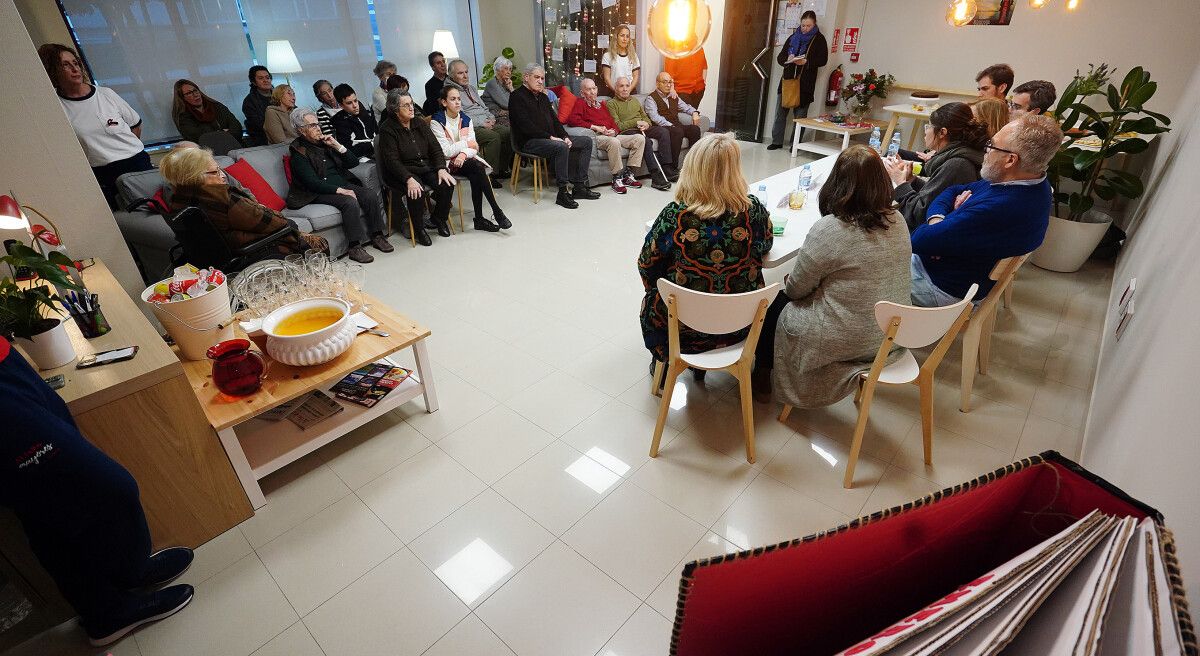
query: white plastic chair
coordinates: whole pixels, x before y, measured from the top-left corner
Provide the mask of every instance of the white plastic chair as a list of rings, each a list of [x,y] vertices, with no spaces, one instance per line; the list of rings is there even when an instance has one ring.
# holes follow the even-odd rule
[[[997,262],[988,277],[996,282],[988,294],[979,304],[970,317],[963,336],[960,393],[960,410],[965,413],[970,411],[970,403],[976,369],[982,375],[987,375],[987,369],[990,358],[991,338],[1000,301],[1007,293],[1019,269],[1032,253],[1024,255],[1005,258]]]
[[[658,363],[651,383],[661,380],[665,368],[666,379],[649,457],[657,457],[661,438],[677,378],[687,368],[728,371],[738,379],[748,463],[755,463],[753,407],[751,388],[751,371],[755,349],[768,306],[778,293],[780,282],[756,291],[739,294],[712,294],[690,290],[664,279],[658,279],[658,290],[668,310],[669,355],[666,363]],[[701,353],[680,354],[680,322],[694,330],[710,334],[726,334],[750,327],[749,337],[740,343]]]
[[[964,299],[952,305],[935,308],[924,308],[883,301],[877,302],[874,307],[876,322],[886,334],[868,372],[860,372],[855,400],[860,406],[843,484],[848,489],[852,487],[854,469],[859,457],[871,403],[877,383],[893,385],[915,384],[919,386],[925,463],[932,464],[933,388],[935,371],[971,313],[971,302],[978,289],[978,285],[972,285]],[[906,351],[895,363],[885,364],[894,343],[908,349],[924,347],[940,339],[938,344],[923,364],[919,366],[910,349]],[[793,407],[785,404],[778,421],[785,422]]]

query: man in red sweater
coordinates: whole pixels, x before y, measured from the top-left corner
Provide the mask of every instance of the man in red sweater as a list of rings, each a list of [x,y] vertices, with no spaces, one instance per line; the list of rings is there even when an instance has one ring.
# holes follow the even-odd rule
[[[645,146],[645,137],[642,133],[630,134],[619,134],[618,127],[609,112],[605,102],[598,100],[598,89],[596,84],[591,78],[584,78],[581,83],[581,96],[574,106],[566,121],[567,126],[589,129],[595,133],[593,139],[597,148],[607,152],[607,159],[612,177],[612,187],[617,193],[624,194],[627,187],[641,188],[641,184],[634,177],[629,167],[637,167],[641,165]],[[622,166],[621,153],[622,146],[629,151],[627,166]]]

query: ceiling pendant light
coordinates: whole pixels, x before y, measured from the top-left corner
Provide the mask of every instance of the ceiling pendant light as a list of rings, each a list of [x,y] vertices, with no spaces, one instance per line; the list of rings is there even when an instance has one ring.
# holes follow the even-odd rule
[[[1042,9],[1047,5],[1049,0],[1028,0],[1029,7],[1033,9]]]
[[[665,58],[682,58],[699,50],[709,35],[712,23],[711,8],[706,0],[653,0],[649,9],[647,19],[647,31],[651,43]]]
[[[1073,11],[1077,9],[1081,0],[1068,0],[1065,8],[1069,11]]]
[[[976,16],[978,9],[976,0],[951,0],[949,7],[946,14],[946,20],[952,26],[959,27],[969,24]]]

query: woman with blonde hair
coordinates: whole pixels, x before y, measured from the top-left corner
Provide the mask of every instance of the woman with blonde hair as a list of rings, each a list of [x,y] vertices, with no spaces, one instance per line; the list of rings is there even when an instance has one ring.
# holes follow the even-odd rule
[[[971,106],[974,116],[987,126],[987,135],[989,139],[1010,121],[1008,102],[994,98],[987,98],[973,102]]]
[[[884,336],[876,323],[873,307],[879,301],[909,304],[911,245],[904,219],[893,207],[891,183],[879,156],[867,145],[853,145],[840,154],[818,196],[820,218],[809,231],[782,292],[769,307],[757,346],[752,383],[757,401],[774,399],[799,408],[817,408],[835,403],[855,390],[859,373],[869,368]],[[903,349],[895,349],[888,361],[896,361]]]
[[[609,90],[606,95],[615,96],[616,81],[623,77],[630,79],[632,92],[637,94],[640,75],[640,62],[636,54],[631,25],[622,23],[618,25],[610,37],[608,49],[603,55],[601,61],[601,75]]]
[[[291,121],[290,114],[296,107],[296,96],[294,90],[287,84],[276,85],[272,93],[271,103],[267,108],[264,120],[264,129],[269,144],[288,143],[294,140],[298,135]]]
[[[740,149],[732,133],[705,134],[686,154],[673,201],[664,208],[649,231],[638,259],[638,266],[645,291],[640,316],[645,346],[652,354],[651,373],[655,362],[665,362],[668,348],[667,310],[657,288],[658,279],[665,278],[688,289],[715,294],[743,293],[763,288],[762,261],[773,245],[769,213],[757,198],[747,195],[748,185],[741,172]],[[746,337],[748,330],[722,335],[708,335],[680,326],[680,350],[684,353],[703,352],[737,343]]]
[[[274,233],[289,225],[295,228],[295,224],[278,212],[257,202],[250,193],[229,184],[225,173],[216,162],[211,151],[205,148],[181,148],[172,150],[160,163],[160,173],[173,189],[169,202],[172,212],[191,206],[200,208],[231,249],[235,249]],[[312,249],[328,252],[328,242],[322,237],[296,232],[277,241],[272,249],[263,250],[259,259],[278,258]]]
[[[222,131],[226,132],[241,143],[243,130],[241,123],[226,106],[203,93],[197,84],[187,78],[175,81],[174,87],[172,117],[176,126],[185,141],[198,141],[202,135]]]

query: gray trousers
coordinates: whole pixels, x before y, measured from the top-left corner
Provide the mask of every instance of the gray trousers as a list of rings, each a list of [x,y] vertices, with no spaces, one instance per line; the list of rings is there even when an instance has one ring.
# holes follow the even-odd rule
[[[520,148],[524,152],[546,158],[559,186],[563,187],[569,182],[581,185],[586,188],[588,183],[588,171],[593,149],[593,140],[586,136],[570,136],[571,144],[569,150],[565,143],[549,139],[530,139]]]
[[[382,199],[378,191],[356,185],[348,185],[344,187],[354,192],[356,197],[339,194],[325,194],[317,195],[313,202],[334,206],[342,214],[342,227],[350,245],[365,244],[372,235],[384,233],[386,225]]]

